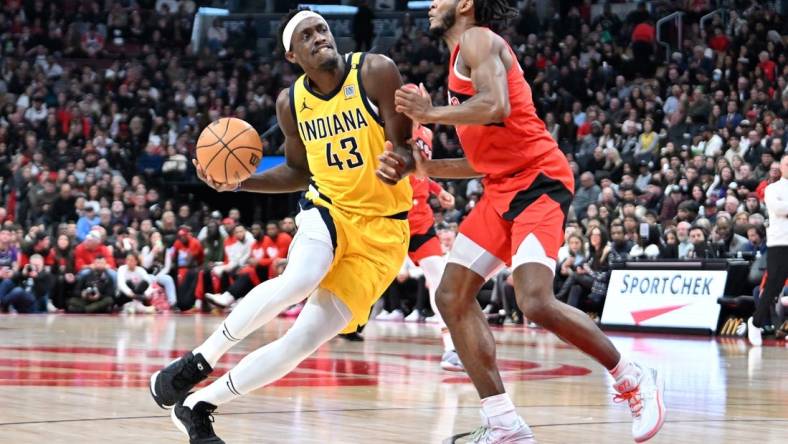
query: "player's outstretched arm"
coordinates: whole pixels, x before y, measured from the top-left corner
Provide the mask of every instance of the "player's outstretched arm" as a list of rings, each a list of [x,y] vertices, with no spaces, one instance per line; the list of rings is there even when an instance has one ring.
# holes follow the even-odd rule
[[[285,137],[285,152],[286,162],[257,175],[251,177],[239,185],[223,184],[217,183],[205,176],[201,169],[196,163],[198,177],[217,191],[243,191],[259,193],[286,193],[306,190],[309,182],[310,174],[307,161],[306,150],[300,138],[294,118],[290,109],[289,91],[285,89],[280,94],[277,100],[276,109],[279,125]]]
[[[421,91],[414,91],[407,88],[398,89],[395,96],[396,109],[419,123],[434,123],[450,125],[483,125],[503,122],[510,113],[510,106],[508,98],[508,90],[507,71],[501,56],[504,46],[499,37],[483,28],[474,27],[465,32],[460,40],[460,55],[464,63],[471,70],[471,78],[474,88],[477,92],[473,97],[456,106],[433,106],[429,97],[425,97],[423,87]]]
[[[371,100],[377,105],[381,119],[383,120],[387,142],[386,152],[387,162],[377,159],[381,162],[377,171],[378,177],[387,184],[395,184],[416,168],[412,150],[408,141],[411,135],[412,123],[407,116],[396,111],[394,103],[394,93],[403,83],[398,68],[390,58],[381,55],[368,53],[361,73],[366,92]]]

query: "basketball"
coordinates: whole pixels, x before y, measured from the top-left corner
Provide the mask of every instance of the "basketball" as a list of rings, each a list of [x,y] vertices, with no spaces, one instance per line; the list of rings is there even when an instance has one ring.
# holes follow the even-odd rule
[[[208,125],[202,132],[198,138],[195,153],[197,162],[203,169],[206,175],[218,183],[235,184],[242,182],[254,174],[263,154],[262,143],[258,133],[250,124],[243,120],[236,118],[221,118]]]

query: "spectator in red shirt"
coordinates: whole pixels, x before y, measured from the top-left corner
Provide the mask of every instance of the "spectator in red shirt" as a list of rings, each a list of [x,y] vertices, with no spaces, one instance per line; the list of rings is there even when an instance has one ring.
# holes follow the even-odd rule
[[[112,280],[112,285],[115,286],[117,275],[116,266],[111,249],[102,243],[102,238],[100,233],[96,231],[91,231],[86,237],[84,241],[77,246],[74,250],[74,254],[75,268],[78,273],[78,278],[84,278],[92,273],[96,268],[96,262],[97,258],[102,259],[102,267],[106,266],[106,272]]]
[[[177,306],[182,312],[195,308],[199,310],[203,308],[202,297],[204,293],[202,288],[198,288],[198,284],[202,284],[202,279],[199,280],[204,259],[204,250],[199,240],[192,236],[189,226],[181,226],[178,231],[176,240],[173,245],[173,263],[175,267],[177,279]]]
[[[781,173],[779,167],[779,162],[774,161],[770,166],[767,178],[761,181],[757,187],[755,191],[757,195],[760,202],[764,203],[764,191],[767,186],[781,179]]]
[[[290,243],[292,242],[292,236],[286,232],[280,231],[279,226],[276,221],[269,221],[266,226],[266,235],[272,239],[278,251],[277,257],[286,258],[289,250]]]
[[[97,256],[103,256],[106,260],[108,268],[114,272],[116,265],[111,250],[105,245],[101,244],[101,235],[95,231],[91,231],[86,237],[84,241],[77,246],[74,251],[75,269],[81,274],[86,270],[90,270],[94,261]]]
[[[253,224],[251,230],[254,241],[251,246],[251,251],[243,267],[238,271],[236,279],[221,293],[206,293],[206,298],[213,303],[221,307],[228,307],[236,300],[242,297],[257,285],[274,275],[276,269],[275,263],[281,259],[279,255],[280,250],[272,239],[264,233],[260,224]]]
[[[55,258],[54,251],[50,248],[51,244],[49,236],[44,232],[37,232],[34,236],[32,242],[21,251],[19,262],[19,266],[23,267],[28,264],[31,256],[35,254],[41,255],[44,261],[44,265],[50,267],[55,265]]]
[[[730,44],[730,40],[723,32],[722,28],[718,27],[715,27],[713,36],[709,40],[708,46],[714,50],[718,52],[726,52]]]
[[[777,65],[769,59],[769,54],[766,50],[759,53],[759,63],[758,65],[762,70],[769,81],[773,83],[775,81],[776,69]]]

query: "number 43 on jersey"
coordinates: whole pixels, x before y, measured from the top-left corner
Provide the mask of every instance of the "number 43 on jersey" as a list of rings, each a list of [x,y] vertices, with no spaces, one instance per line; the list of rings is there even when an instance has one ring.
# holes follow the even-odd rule
[[[345,152],[352,157],[348,158],[343,162],[338,153],[334,149],[331,142],[326,143],[326,157],[328,165],[338,168],[340,170],[344,170],[346,166],[349,169],[360,167],[364,162],[362,157],[358,150],[358,146],[355,137],[348,137],[340,140],[340,144],[339,150]]]

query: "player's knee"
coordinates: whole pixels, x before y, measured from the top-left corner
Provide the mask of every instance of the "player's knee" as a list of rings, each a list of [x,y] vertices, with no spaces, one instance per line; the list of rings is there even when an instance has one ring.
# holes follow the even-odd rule
[[[290,292],[295,295],[303,296],[304,297],[312,292],[318,286],[321,281],[323,276],[318,274],[311,270],[306,270],[302,273],[293,272],[291,273],[283,273],[280,277],[283,281],[283,285],[290,289]]]
[[[538,285],[533,285],[518,292],[517,297],[518,304],[526,318],[538,323],[548,317],[553,308],[554,297],[552,293],[552,288]]]
[[[456,301],[458,297],[457,293],[450,288],[444,287],[438,287],[435,297],[436,307],[445,321],[448,318],[454,318],[458,316],[458,305]]]

